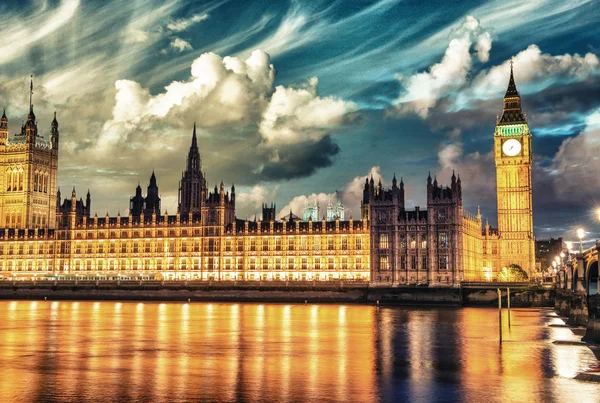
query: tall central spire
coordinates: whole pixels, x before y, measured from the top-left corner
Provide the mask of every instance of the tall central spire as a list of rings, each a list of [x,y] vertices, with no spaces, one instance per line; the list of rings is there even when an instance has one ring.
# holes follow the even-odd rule
[[[33,111],[32,94],[33,96],[33,75],[31,75],[30,86],[30,108],[28,116],[28,121],[33,122],[35,121],[35,115]]]
[[[187,169],[190,173],[195,172],[199,173],[201,170],[201,161],[200,154],[198,148],[197,142],[196,127],[196,123],[194,122],[192,141],[188,155],[187,164]]]
[[[504,98],[504,106],[502,116],[498,122],[498,125],[503,125],[522,124],[527,122],[521,108],[521,99],[515,83],[513,72],[513,62],[511,59],[510,66],[510,74],[508,86]]]

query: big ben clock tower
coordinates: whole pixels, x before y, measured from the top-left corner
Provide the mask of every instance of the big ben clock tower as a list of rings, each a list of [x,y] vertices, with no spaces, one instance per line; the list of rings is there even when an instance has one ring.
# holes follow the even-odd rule
[[[497,122],[494,138],[494,154],[496,169],[496,176],[499,242],[499,258],[500,268],[513,264],[517,264],[531,275],[535,265],[535,256],[532,211],[532,137],[525,117],[521,108],[521,99],[514,82],[512,61],[510,77],[505,97],[502,116]]]

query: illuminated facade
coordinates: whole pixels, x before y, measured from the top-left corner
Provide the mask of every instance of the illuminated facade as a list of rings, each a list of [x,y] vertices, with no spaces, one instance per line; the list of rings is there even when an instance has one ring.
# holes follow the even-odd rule
[[[515,263],[530,273],[535,268],[535,241],[533,233],[532,196],[532,136],[521,108],[521,99],[515,84],[511,65],[511,72],[508,88],[504,98],[504,107],[502,115],[497,124],[494,137],[494,154],[496,166],[496,176],[499,242],[498,267],[505,267]]]
[[[57,194],[58,151],[59,135],[58,124],[55,113],[48,135],[45,136],[38,132],[37,123],[30,97],[30,109],[26,121],[21,127],[20,133],[13,135],[9,133],[8,120],[5,109],[0,121],[0,227],[7,228],[54,228],[56,222]],[[33,92],[33,80],[30,87],[30,96]]]
[[[360,220],[344,220],[342,203],[328,204],[326,216],[319,220],[318,204],[306,208],[301,219],[291,213],[277,221],[275,204],[263,204],[262,221],[239,220],[235,215],[235,187],[226,190],[223,183],[209,191],[201,166],[195,124],[185,167],[179,186],[179,202],[177,215],[161,215],[157,181],[153,172],[145,198],[139,185],[130,203],[129,216],[91,217],[91,197],[88,190],[85,202],[72,191],[71,197],[61,202],[60,191],[55,192],[58,155],[58,123],[53,120],[50,143],[46,144],[37,134],[32,105],[21,135],[8,139],[6,117],[2,117],[0,133],[3,168],[1,178],[0,206],[4,229],[0,229],[0,276],[53,275],[113,277],[120,275],[161,278],[244,281],[292,281],[359,280],[387,286],[418,285],[459,286],[460,281],[494,280],[500,268],[513,263],[531,271],[534,259],[531,205],[531,136],[522,112],[511,69],[503,116],[498,122],[494,139],[497,175],[499,229],[493,229],[477,215],[463,211],[461,178],[453,174],[449,186],[443,186],[429,176],[427,180],[427,207],[410,210],[405,209],[404,183],[393,178],[391,189],[385,189],[371,177],[364,186]],[[16,211],[21,211],[21,221],[12,218]]]

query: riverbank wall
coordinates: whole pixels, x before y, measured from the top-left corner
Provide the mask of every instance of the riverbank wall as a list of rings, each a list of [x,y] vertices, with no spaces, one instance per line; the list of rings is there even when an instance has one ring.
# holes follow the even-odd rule
[[[207,283],[181,282],[121,282],[117,283],[83,282],[58,283],[52,282],[12,282],[0,284],[0,299],[41,300],[76,300],[149,301],[205,301],[238,302],[325,303],[356,303],[388,305],[478,306],[497,306],[497,291],[493,284],[470,285],[463,287],[378,287],[363,283],[282,282],[278,284],[258,282],[254,283],[218,282]],[[511,284],[511,307],[554,306],[554,291],[548,288],[531,286],[520,284]],[[502,284],[503,307],[507,304],[506,284]]]
[[[556,289],[555,305],[555,309],[559,315],[565,317],[567,325],[576,326],[581,326],[586,328],[586,333],[583,340],[596,343],[600,343],[600,295],[596,294],[588,297],[585,291],[580,291],[564,290]]]

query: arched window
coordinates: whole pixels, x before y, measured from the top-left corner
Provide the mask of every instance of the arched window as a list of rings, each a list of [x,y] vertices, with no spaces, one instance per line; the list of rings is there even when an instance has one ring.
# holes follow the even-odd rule
[[[38,176],[39,176],[37,172],[35,172],[34,175],[33,185],[34,189],[32,190],[37,191],[38,187]]]
[[[49,179],[48,174],[47,172],[44,176],[44,193],[48,193],[48,183]]]

